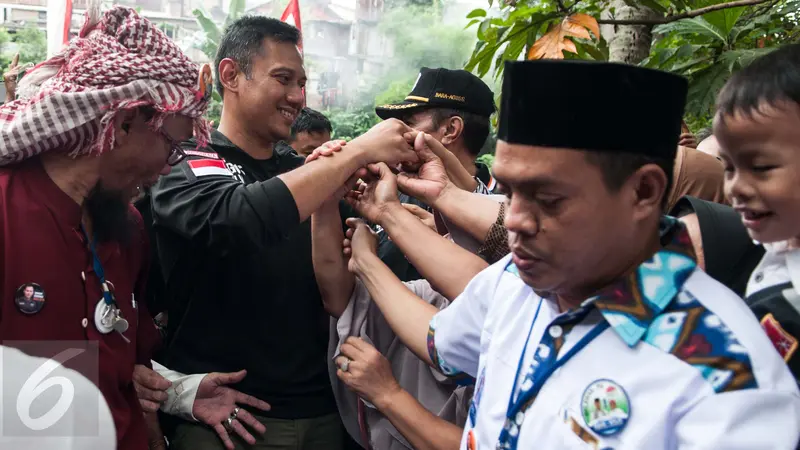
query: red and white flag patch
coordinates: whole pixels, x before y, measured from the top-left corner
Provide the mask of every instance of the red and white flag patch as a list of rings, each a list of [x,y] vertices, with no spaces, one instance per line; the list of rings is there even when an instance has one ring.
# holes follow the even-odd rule
[[[784,329],[770,312],[761,319],[761,324],[770,340],[783,359],[788,362],[797,349],[798,347],[798,340]]]
[[[232,172],[227,168],[225,162],[222,160],[206,159],[198,159],[194,160],[190,160],[187,162],[193,173],[197,177],[212,175],[232,176]]]

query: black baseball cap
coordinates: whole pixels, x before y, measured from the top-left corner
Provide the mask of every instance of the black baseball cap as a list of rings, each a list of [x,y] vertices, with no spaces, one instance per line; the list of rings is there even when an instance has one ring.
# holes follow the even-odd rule
[[[397,117],[410,111],[426,108],[446,108],[464,111],[487,117],[495,112],[494,96],[491,90],[480,78],[465,70],[451,70],[443,68],[432,69],[423,67],[412,90],[403,102],[378,106],[375,111],[378,116],[383,119]]]

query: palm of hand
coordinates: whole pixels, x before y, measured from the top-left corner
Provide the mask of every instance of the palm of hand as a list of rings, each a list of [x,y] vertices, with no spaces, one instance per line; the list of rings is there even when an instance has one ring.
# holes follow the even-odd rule
[[[215,380],[205,377],[199,386],[192,412],[195,417],[202,422],[210,425],[214,425],[224,421],[228,418],[236,406],[236,400],[235,392],[231,389],[217,384]]]
[[[360,198],[359,207],[359,213],[364,217],[373,222],[379,222],[380,213],[386,204],[394,201],[399,202],[397,195],[397,187],[396,182],[377,180],[370,183]]]

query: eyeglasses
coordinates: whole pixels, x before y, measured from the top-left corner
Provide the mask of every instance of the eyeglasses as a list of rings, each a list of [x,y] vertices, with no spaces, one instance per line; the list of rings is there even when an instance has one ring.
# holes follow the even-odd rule
[[[170,146],[170,151],[166,161],[169,166],[174,166],[181,162],[187,156],[186,154],[181,146],[181,142],[173,138],[167,133],[162,129],[157,130]]]

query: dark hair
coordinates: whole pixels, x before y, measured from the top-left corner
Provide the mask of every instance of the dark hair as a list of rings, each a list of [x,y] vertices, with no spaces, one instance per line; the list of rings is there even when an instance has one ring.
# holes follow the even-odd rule
[[[748,115],[759,111],[759,107],[765,103],[773,106],[777,103],[788,100],[800,104],[800,44],[789,44],[755,60],[749,65],[734,74],[722,89],[717,99],[717,112],[724,121],[724,116],[729,116],[738,111]]]
[[[461,135],[464,141],[466,148],[471,155],[477,157],[481,150],[489,134],[489,117],[483,116],[470,112],[455,109],[443,108],[430,108],[431,113],[432,123],[434,127],[439,127],[446,120],[455,116],[461,117],[464,123],[463,129]]]
[[[325,132],[332,133],[333,131],[331,123],[321,112],[305,107],[301,111],[293,123],[290,130],[290,142],[293,142],[296,138],[298,133],[305,132],[310,133]]]
[[[261,16],[248,15],[240,18],[231,23],[225,30],[220,40],[215,60],[215,83],[220,96],[224,96],[224,91],[219,74],[219,64],[223,59],[230,58],[238,64],[241,71],[248,79],[251,75],[252,61],[253,55],[262,54],[264,40],[269,39],[276,42],[298,44],[300,39],[300,33],[297,28],[277,19]]]
[[[654,164],[660,167],[664,171],[667,180],[667,184],[661,200],[662,208],[666,208],[669,195],[673,182],[673,176],[675,160],[674,158],[669,159],[661,157],[653,157],[639,154],[606,152],[586,151],[586,158],[589,163],[598,167],[601,171],[606,187],[612,192],[617,192],[633,173],[643,166],[649,164]]]

